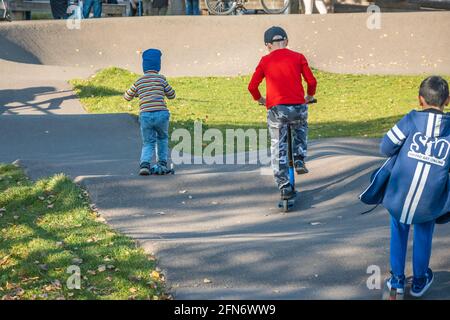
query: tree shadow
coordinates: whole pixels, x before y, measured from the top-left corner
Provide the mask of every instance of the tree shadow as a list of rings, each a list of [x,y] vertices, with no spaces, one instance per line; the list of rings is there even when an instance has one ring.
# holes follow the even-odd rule
[[[77,99],[76,95],[70,90],[61,91],[56,89],[55,87],[45,86],[39,87],[31,87],[23,89],[6,89],[0,90],[0,115],[5,114],[13,115],[25,110],[39,111],[45,114],[52,114],[56,110],[61,109],[61,106],[64,101]],[[42,101],[39,96],[46,96]],[[55,98],[51,96],[55,94]],[[62,96],[61,94],[66,94]]]

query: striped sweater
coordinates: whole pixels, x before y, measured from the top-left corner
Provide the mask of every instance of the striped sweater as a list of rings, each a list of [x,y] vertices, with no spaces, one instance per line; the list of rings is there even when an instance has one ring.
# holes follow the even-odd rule
[[[175,98],[175,91],[169,84],[164,76],[154,71],[148,71],[140,78],[125,92],[124,97],[127,101],[131,101],[134,97],[138,97],[140,101],[140,112],[149,112],[167,110],[167,106],[164,98],[173,99]]]

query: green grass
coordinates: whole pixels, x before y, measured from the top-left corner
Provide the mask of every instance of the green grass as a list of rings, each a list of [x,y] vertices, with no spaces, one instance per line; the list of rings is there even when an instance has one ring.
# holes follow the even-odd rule
[[[145,254],[130,238],[120,235],[105,224],[103,219],[90,209],[89,200],[86,193],[63,175],[58,175],[32,183],[17,166],[0,164],[0,299],[162,299],[167,298],[164,293],[163,277],[156,269],[154,258]],[[67,273],[67,268],[72,265],[78,265],[81,270],[81,289],[69,289],[67,281],[71,274]]]
[[[418,106],[417,99],[418,87],[425,76],[400,76],[335,74],[314,70],[318,83],[317,99],[318,103],[310,107],[309,117],[310,139],[333,137],[380,137],[405,114]],[[169,82],[177,92],[177,99],[167,102],[172,115],[170,128],[186,128],[192,132],[195,119],[203,121],[204,129],[217,128],[223,131],[227,128],[266,128],[266,110],[254,102],[247,90],[249,75],[239,77],[191,77],[169,78]],[[107,68],[86,80],[72,80],[71,82],[82,103],[89,113],[105,113],[128,112],[134,114],[138,113],[138,101],[126,102],[122,97],[123,92],[140,76],[119,68]]]

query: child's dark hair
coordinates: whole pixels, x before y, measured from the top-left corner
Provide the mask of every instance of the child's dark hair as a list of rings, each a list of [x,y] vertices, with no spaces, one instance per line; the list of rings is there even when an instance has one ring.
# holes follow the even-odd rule
[[[449,88],[448,84],[446,80],[439,76],[431,76],[422,81],[419,91],[419,95],[424,98],[425,102],[430,106],[442,107],[446,102],[449,96]]]

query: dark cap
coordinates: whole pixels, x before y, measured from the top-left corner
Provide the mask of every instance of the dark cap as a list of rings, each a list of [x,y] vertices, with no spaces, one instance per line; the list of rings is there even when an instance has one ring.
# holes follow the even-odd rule
[[[265,44],[280,41],[286,40],[288,39],[287,34],[283,28],[277,26],[273,26],[265,31],[264,36],[264,40]]]

